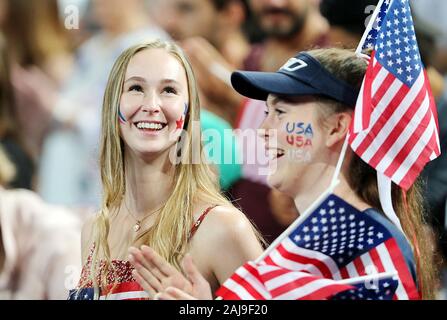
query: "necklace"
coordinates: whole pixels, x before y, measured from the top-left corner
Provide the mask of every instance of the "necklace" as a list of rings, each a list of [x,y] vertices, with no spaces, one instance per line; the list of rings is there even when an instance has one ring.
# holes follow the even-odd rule
[[[126,201],[124,201],[125,206],[128,211],[129,215],[136,221],[135,225],[132,228],[135,233],[136,233],[141,230],[141,225],[143,221],[157,212],[161,210],[164,205],[164,204],[157,209],[151,212],[146,215],[141,219],[140,220],[135,217],[129,209],[127,205]]]

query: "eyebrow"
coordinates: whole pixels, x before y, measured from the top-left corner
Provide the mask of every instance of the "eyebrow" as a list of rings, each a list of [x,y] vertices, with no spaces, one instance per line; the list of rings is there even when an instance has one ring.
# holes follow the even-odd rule
[[[145,82],[147,81],[144,78],[136,76],[134,76],[130,78],[125,81],[125,83],[132,81]]]
[[[173,79],[164,79],[160,82],[163,84],[174,84],[179,85],[181,84],[177,81]]]
[[[267,107],[274,107],[281,99],[280,97],[276,96],[274,96],[269,102],[269,99],[267,99],[266,103]]]
[[[142,77],[137,76],[133,76],[125,81],[125,83],[132,81],[142,82],[147,83],[146,79]],[[179,84],[179,82],[173,79],[164,79],[160,81],[163,84]]]

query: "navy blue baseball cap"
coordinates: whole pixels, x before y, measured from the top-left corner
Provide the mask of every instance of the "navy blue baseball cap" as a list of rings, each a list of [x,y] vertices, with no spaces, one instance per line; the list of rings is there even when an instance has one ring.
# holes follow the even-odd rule
[[[303,52],[292,58],[277,72],[265,72],[237,71],[232,74],[231,81],[235,90],[242,95],[252,99],[261,100],[267,100],[268,95],[271,94],[286,96],[296,96],[311,95],[324,96],[345,104],[349,106],[355,106],[359,91],[345,82],[337,78],[328,71],[313,57],[307,53]]]

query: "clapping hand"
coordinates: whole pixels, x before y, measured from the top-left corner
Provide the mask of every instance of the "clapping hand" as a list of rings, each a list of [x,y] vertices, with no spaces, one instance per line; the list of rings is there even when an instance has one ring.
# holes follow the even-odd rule
[[[148,292],[153,299],[166,300],[192,300],[196,299],[205,300],[212,300],[212,295],[210,286],[200,273],[189,255],[186,255],[182,262],[182,266],[185,276],[171,265],[151,248],[144,246],[139,249],[133,247],[129,249],[130,254],[129,259],[135,268],[133,275],[136,280],[146,292]]]

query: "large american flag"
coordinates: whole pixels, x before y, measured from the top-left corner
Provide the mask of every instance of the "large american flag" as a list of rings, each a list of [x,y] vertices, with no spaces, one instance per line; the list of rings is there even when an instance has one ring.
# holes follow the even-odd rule
[[[100,290],[99,300],[149,300],[149,294],[141,288],[141,286],[136,282],[125,282],[114,285],[111,285],[104,290]],[[69,293],[68,300],[94,300],[95,298],[94,294],[95,294],[94,288],[89,287],[87,288],[83,288],[72,290]]]
[[[386,273],[397,273],[398,284],[393,299],[418,299],[419,297],[414,278],[414,263],[411,248],[401,232],[378,212],[371,209],[364,212],[359,211],[337,196],[330,194],[310,213],[299,218],[289,230],[283,240],[269,249],[269,254],[256,263],[251,262],[243,266],[224,284],[217,294],[225,299],[324,299],[345,290],[338,281],[345,279],[352,279],[373,274]]]
[[[411,186],[427,162],[431,161],[440,155],[439,133],[436,106],[431,91],[429,82],[421,60],[409,4],[409,0],[387,0],[382,2],[377,18],[363,45],[363,49],[373,49],[370,61],[357,103],[353,124],[349,141],[352,148],[363,160],[406,190]]]

